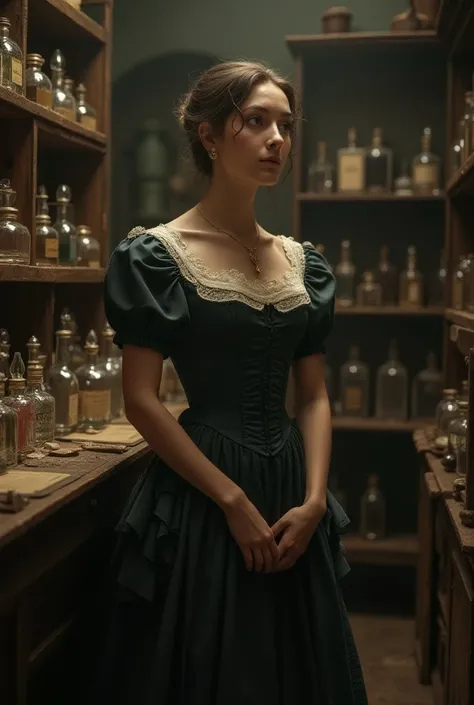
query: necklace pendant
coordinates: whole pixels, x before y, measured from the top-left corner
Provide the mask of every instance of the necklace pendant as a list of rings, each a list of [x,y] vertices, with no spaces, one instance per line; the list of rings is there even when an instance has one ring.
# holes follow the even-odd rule
[[[259,258],[255,248],[251,249],[249,249],[249,257],[251,261],[254,266],[256,271],[259,274],[261,272],[259,264]]]

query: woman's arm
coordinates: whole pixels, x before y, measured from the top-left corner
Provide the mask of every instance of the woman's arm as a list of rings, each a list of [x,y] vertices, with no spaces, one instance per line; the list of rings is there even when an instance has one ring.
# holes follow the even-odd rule
[[[126,416],[142,435],[152,449],[171,469],[214,501],[225,513],[230,530],[242,551],[248,569],[271,570],[279,555],[272,531],[242,490],[203,454],[180,425],[158,399],[157,392],[161,383],[163,356],[154,350],[125,344],[123,354],[123,388]]]
[[[296,419],[303,437],[306,463],[306,492],[305,503],[325,508],[328,475],[332,441],[331,412],[325,384],[324,365],[324,357],[320,354],[303,357],[294,363],[294,387]]]

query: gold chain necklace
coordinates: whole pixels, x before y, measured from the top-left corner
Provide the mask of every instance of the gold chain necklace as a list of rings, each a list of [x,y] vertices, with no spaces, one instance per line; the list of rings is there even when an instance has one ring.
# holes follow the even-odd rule
[[[249,247],[243,243],[236,237],[231,233],[218,227],[207,218],[202,211],[198,203],[196,207],[200,214],[207,223],[218,232],[221,232],[227,235],[236,242],[240,245],[247,250],[250,260],[255,268],[257,274],[261,273],[259,256],[257,250],[258,245],[260,238],[260,230],[256,222],[255,225],[257,237],[257,244],[254,248]]]

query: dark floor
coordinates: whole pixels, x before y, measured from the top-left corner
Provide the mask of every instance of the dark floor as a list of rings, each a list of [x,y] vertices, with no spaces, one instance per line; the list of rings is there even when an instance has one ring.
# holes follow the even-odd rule
[[[401,705],[406,702],[412,705],[433,705],[431,688],[418,684],[414,658],[414,629],[413,620],[405,618],[352,614],[351,621],[363,668],[368,694],[369,705]]]

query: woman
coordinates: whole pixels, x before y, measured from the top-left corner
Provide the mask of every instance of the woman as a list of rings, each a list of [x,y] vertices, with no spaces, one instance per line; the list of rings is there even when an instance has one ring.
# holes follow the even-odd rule
[[[324,340],[332,327],[335,284],[327,263],[314,247],[266,232],[255,220],[254,201],[258,187],[277,184],[290,152],[295,116],[295,95],[289,83],[259,63],[231,62],[216,65],[200,77],[181,105],[180,116],[197,168],[209,178],[209,188],[202,201],[174,221],[147,231],[136,227],[113,253],[106,278],[106,315],[123,350],[123,382],[127,416],[157,455],[133,494],[119,527],[122,536],[119,581],[122,596],[116,619],[114,642],[123,662],[112,667],[100,703],[143,705],[360,705],[367,703],[362,674],[337,580],[349,570],[337,536],[349,520],[326,489],[331,440],[330,409],[324,383]],[[156,398],[165,357],[171,356],[186,392],[190,407],[177,422]],[[292,423],[284,409],[290,366],[294,367],[297,419]]]

